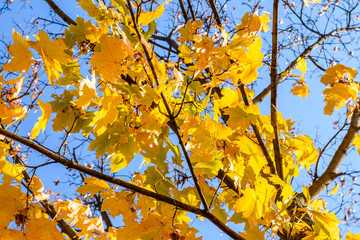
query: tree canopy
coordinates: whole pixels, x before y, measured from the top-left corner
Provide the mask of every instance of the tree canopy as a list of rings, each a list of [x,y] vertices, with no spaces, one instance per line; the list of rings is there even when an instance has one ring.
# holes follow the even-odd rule
[[[204,233],[192,224],[199,218],[234,239],[360,239],[349,222],[358,220],[356,213],[358,187],[356,177],[359,169],[349,164],[356,164],[359,154],[352,150],[360,146],[359,84],[354,63],[358,63],[356,44],[359,29],[358,1],[303,0],[294,2],[274,0],[270,4],[264,1],[213,1],[77,0],[79,16],[74,18],[51,0],[45,0],[52,12],[47,18],[38,17],[28,23],[35,27],[28,31],[15,25],[10,44],[3,40],[6,50],[1,59],[0,140],[0,239],[201,239]],[[310,92],[318,98],[313,104],[321,106],[321,121],[308,112],[302,113],[316,125],[328,121],[333,128],[322,134],[327,138],[324,144],[318,135],[304,134],[296,121],[279,111],[281,103],[295,98],[296,105],[287,110],[286,115],[296,114]],[[12,11],[13,1],[7,1],[0,10],[2,14]],[[51,184],[46,177],[57,174],[62,177]],[[51,189],[58,185],[64,186],[64,195]],[[355,160],[348,159],[347,168],[342,168],[350,151]],[[335,201],[339,206],[329,208],[327,204]],[[31,9],[32,3],[24,3],[23,7]],[[48,176],[41,171],[51,171]]]

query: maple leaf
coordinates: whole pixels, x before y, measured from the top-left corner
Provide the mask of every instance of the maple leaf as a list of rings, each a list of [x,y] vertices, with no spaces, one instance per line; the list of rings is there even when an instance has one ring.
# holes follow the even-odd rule
[[[336,194],[336,193],[338,190],[340,186],[338,182],[333,189],[332,189],[328,195],[329,196],[335,194]]]
[[[110,186],[105,181],[97,179],[98,178],[92,177],[86,177],[84,180],[85,185],[80,186],[76,191],[82,194],[83,195],[88,192],[89,194],[90,192],[90,197],[96,194],[101,191],[107,190],[111,190]]]
[[[127,56],[129,56],[128,47],[124,42],[125,41],[113,36],[104,36],[100,39],[101,43],[101,50],[94,53],[91,59],[91,63],[93,67],[99,71],[101,77],[106,81],[114,82],[122,74],[126,74],[127,70]]]
[[[2,180],[3,182],[9,184],[14,178],[19,184],[22,180],[23,176],[22,172],[27,168],[19,164],[15,164],[15,165],[9,162],[6,158],[6,157],[9,153],[10,145],[4,142],[0,142],[0,173],[4,175]]]
[[[197,29],[202,27],[202,22],[199,20],[192,21],[194,22],[188,21],[185,26],[179,30],[179,32],[181,35],[180,39],[179,37],[179,42],[194,41],[199,41],[200,39],[201,38],[197,35],[193,33],[195,33]]]
[[[87,108],[92,100],[96,95],[96,88],[95,84],[96,80],[94,75],[93,75],[91,80],[87,79],[87,78],[81,81],[79,88],[79,94],[78,99],[72,101],[73,104],[77,107],[83,108],[83,109]]]
[[[13,124],[17,121],[24,118],[26,116],[27,112],[27,108],[19,105],[11,107],[11,108],[5,103],[0,99],[0,113],[1,123],[3,123],[5,125],[10,123]]]
[[[290,74],[290,76],[298,77],[300,80],[295,82],[292,86],[294,87],[292,88],[290,92],[294,94],[294,95],[298,95],[303,98],[307,97],[307,96],[310,92],[308,88],[307,84],[305,84],[305,79],[301,76],[299,76],[294,74]],[[304,75],[304,70],[303,73]]]
[[[350,82],[356,77],[357,73],[355,69],[347,67],[342,64],[338,64],[333,67],[326,70],[324,76],[321,77],[321,82],[325,85],[333,85],[333,84],[345,81],[350,81]]]
[[[30,42],[31,47],[35,49],[39,54],[43,60],[45,69],[47,73],[50,84],[53,85],[55,79],[59,79],[61,73],[63,73],[61,64],[66,64],[72,61],[72,57],[65,53],[66,48],[66,44],[62,39],[58,38],[52,41],[49,38],[45,31],[41,30],[37,36],[36,34],[37,42]]]
[[[0,208],[0,224],[1,228],[7,228],[10,222],[14,220],[15,220],[15,216],[18,212],[19,211],[24,208],[26,199],[26,194],[22,193],[20,187],[7,184],[1,184],[0,187],[0,201],[4,204],[2,208]]]
[[[294,95],[298,95],[303,98],[307,97],[307,96],[309,93],[310,92],[307,85],[305,84],[306,85],[295,86],[293,89],[292,88],[290,92],[294,94]]]
[[[39,106],[42,112],[42,114],[38,119],[33,128],[33,129],[30,134],[31,134],[31,139],[35,139],[37,137],[41,130],[45,131],[45,129],[50,118],[52,111],[50,103],[43,103],[39,98],[38,100]]]
[[[307,169],[309,169],[311,164],[315,163],[317,159],[318,155],[318,151],[315,147],[312,140],[308,136],[304,135],[305,136],[298,136],[293,140],[293,144],[294,148],[293,152],[296,156],[296,159],[298,163],[299,164]]]
[[[135,194],[131,193],[128,192],[123,190],[123,191],[118,192],[108,191],[102,192],[100,195],[103,200],[104,198],[104,201],[101,207],[101,211],[105,211],[108,210],[110,215],[113,217],[117,216],[121,214],[123,216],[123,220],[126,225],[132,223],[136,219],[138,219],[134,206],[135,201],[134,203]]]
[[[63,235],[61,234],[57,228],[56,222],[53,221],[49,219],[43,217],[41,218],[34,218],[30,220],[26,226],[25,233],[26,239],[33,240],[60,240],[64,239]]]
[[[303,77],[307,69],[307,67],[306,62],[304,58],[299,58],[297,61],[297,63],[296,68],[302,72],[302,77]]]
[[[94,2],[93,0],[76,0],[79,2],[79,6],[86,11],[89,15],[89,16],[94,18],[98,17],[101,13],[101,12],[98,7]]]
[[[345,240],[360,240],[360,234],[355,235],[353,234],[349,231],[347,231],[347,237],[346,235]]]
[[[338,83],[330,87],[326,88],[323,92],[324,96],[324,100],[326,103],[326,105],[324,109],[324,114],[330,115],[334,112],[334,108],[339,109],[344,106],[346,102],[351,98],[354,102],[357,98],[357,93],[360,89],[360,87],[357,83],[353,82],[352,83],[346,84],[342,83]]]
[[[247,14],[246,12],[242,18],[241,23],[241,24],[236,27],[236,31],[239,36],[242,36],[251,34],[251,33],[259,31],[264,32],[270,29],[267,24],[270,22],[269,16],[267,14],[263,14],[259,17],[257,13],[250,14],[248,11]]]
[[[28,38],[23,39],[21,35],[14,30],[13,31],[12,33],[14,44],[9,46],[9,52],[13,57],[10,63],[5,63],[2,67],[4,71],[16,71],[20,72],[25,71],[27,72],[30,66],[33,64],[32,55],[31,51],[29,49],[30,45],[28,41]]]
[[[44,187],[39,177],[33,177],[31,183],[30,182],[30,187],[37,200],[40,201],[48,200],[50,196],[51,195],[43,193],[44,189]]]
[[[229,54],[237,62],[230,67],[231,72],[231,76],[234,87],[240,80],[244,84],[250,83],[257,79],[258,74],[257,69],[263,65],[262,60],[264,55],[261,52],[261,47],[262,43],[260,37],[256,37],[252,43],[247,46],[247,53],[244,48]]]
[[[96,27],[92,22],[91,24],[91,20],[87,21],[84,20],[84,18],[78,17],[76,19],[76,25],[71,25],[68,27],[70,28],[65,30],[65,36],[64,41],[67,45],[68,46],[74,46],[76,42],[83,45],[80,45],[85,48],[89,48],[86,50],[90,50],[93,45],[90,44],[84,45],[85,43],[83,42],[89,41],[94,44],[100,41],[101,36],[106,34],[107,33],[107,29],[106,25],[103,25],[99,27]],[[87,51],[82,51],[79,53],[85,52]],[[84,49],[79,49],[82,50]]]
[[[138,18],[138,24],[142,26],[145,26],[152,22],[156,18],[160,18],[163,13],[165,9],[164,5],[169,3],[172,0],[168,0],[164,2],[154,11],[150,11],[141,13],[139,17]]]

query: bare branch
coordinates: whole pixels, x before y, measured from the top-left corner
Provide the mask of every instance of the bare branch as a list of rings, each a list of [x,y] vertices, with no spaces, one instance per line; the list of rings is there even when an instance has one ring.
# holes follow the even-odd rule
[[[210,5],[215,18],[216,22],[220,29],[222,26],[221,19],[220,19],[217,9],[213,0],[209,0]]]
[[[287,74],[288,74],[296,68],[297,63],[299,59],[304,58],[309,56],[311,52],[324,43],[325,40],[337,34],[350,31],[359,31],[360,27],[356,27],[352,28],[343,28],[334,30],[327,34],[323,35],[320,37],[318,39],[315,43],[311,45],[307,48],[292,62],[289,65],[284,71],[277,76],[277,84],[281,83],[282,82],[287,78]],[[271,91],[271,84],[267,87],[259,94],[253,99],[253,104],[257,105],[261,102],[267,97],[268,97]]]
[[[273,18],[272,41],[272,49],[271,72],[270,74],[271,78],[271,123],[274,130],[274,137],[273,141],[274,153],[274,159],[277,173],[280,178],[284,179],[283,175],[282,162],[282,156],[280,151],[279,134],[278,128],[277,111],[277,78],[278,46],[278,16],[279,0],[274,0],[273,5]]]
[[[72,25],[76,25],[76,22],[72,19],[66,14],[55,4],[53,0],[45,0],[55,13],[67,23],[67,24]]]
[[[360,114],[358,109],[355,109],[353,114],[351,120],[350,126],[346,134],[338,148],[324,173],[311,185],[309,190],[311,197],[312,202],[316,197],[320,195],[323,190],[338,176],[337,172],[342,162],[345,157],[348,150],[352,145],[353,140],[360,129]]]

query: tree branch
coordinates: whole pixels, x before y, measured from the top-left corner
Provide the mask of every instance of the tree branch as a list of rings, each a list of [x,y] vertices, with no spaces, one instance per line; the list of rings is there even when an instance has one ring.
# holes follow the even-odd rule
[[[280,150],[279,135],[277,115],[277,66],[278,56],[277,58],[278,52],[278,16],[279,0],[274,0],[273,5],[273,9],[272,44],[272,50],[271,71],[270,75],[271,79],[271,119],[271,124],[274,130],[274,137],[273,141],[274,153],[274,159],[277,173],[280,178],[284,179],[283,173],[282,162],[282,156]]]
[[[338,29],[334,30],[327,34],[320,36],[317,41],[304,50],[295,60],[291,62],[287,68],[281,73],[277,76],[277,84],[281,83],[282,82],[287,78],[288,74],[296,68],[297,63],[299,59],[304,58],[309,56],[311,52],[322,44],[323,44],[325,40],[337,34],[344,32],[352,31],[356,31],[360,30],[360,27],[356,27],[352,28],[346,28]],[[253,99],[253,104],[257,105],[263,101],[266,97],[268,97],[271,91],[271,84],[267,87]]]
[[[45,0],[52,9],[59,17],[63,19],[64,23],[65,22],[69,25],[76,25],[76,22],[72,19],[66,14],[55,4],[53,0]]]
[[[222,25],[221,20],[218,13],[217,9],[213,0],[209,0],[209,3],[211,7],[212,11],[214,15],[214,17],[218,26],[220,27],[218,28],[222,28]]]
[[[25,145],[34,150],[52,159],[56,162],[67,167],[89,175],[135,192],[155,199],[162,202],[167,203],[173,206],[186,211],[202,216],[208,219],[220,229],[225,233],[234,239],[246,240],[237,233],[231,229],[218,219],[214,215],[207,211],[184,203],[170,197],[165,196],[130,183],[123,180],[96,171],[83,166],[62,156],[47,148],[20,136],[10,132],[4,129],[0,128],[0,134],[10,138],[20,143]]]
[[[259,145],[267,161],[268,165],[270,168],[271,175],[272,174],[276,174],[276,170],[270,155],[268,152],[266,147],[264,143],[259,130],[256,125],[255,125],[251,123],[251,124]],[[250,106],[249,102],[246,95],[245,88],[244,84],[240,84],[239,89],[240,87],[240,91],[244,100],[245,106]]]
[[[63,233],[67,235],[70,239],[75,240],[80,240],[80,239],[77,235],[76,231],[69,226],[64,220],[56,220],[56,222],[59,227]],[[47,214],[53,219],[55,219],[57,215],[57,213],[54,208],[48,201],[44,200],[43,201],[39,201],[40,203],[44,208]],[[11,157],[13,158],[15,164],[19,164],[23,166],[25,166],[24,165],[20,158],[17,154],[15,154]],[[24,177],[25,183],[26,184],[28,184],[31,180],[31,178],[26,170],[25,169],[22,173]],[[10,143],[10,151],[14,150],[13,149],[12,145]]]
[[[320,195],[323,190],[338,176],[337,172],[342,162],[346,155],[348,150],[352,145],[353,140],[360,129],[360,114],[358,109],[355,109],[353,114],[351,120],[350,126],[346,134],[338,148],[324,173],[311,185],[309,191],[310,191],[311,201],[313,201],[316,197]]]
[[[186,10],[184,6],[183,0],[179,0],[179,5],[180,3],[181,10],[183,14],[183,16],[185,20],[185,22],[188,22],[188,18]]]
[[[319,154],[318,158],[316,162],[314,177],[315,181],[318,177],[318,165],[321,158],[321,157],[326,150],[327,148],[330,144],[337,136],[339,134],[343,131],[346,126],[348,125],[347,121],[346,119],[344,124],[334,135],[326,144],[321,150]]]
[[[188,166],[192,176],[195,186],[200,197],[202,203],[204,207],[205,211],[209,211],[209,208],[203,193],[198,183],[197,178],[194,172],[192,164],[184,143],[181,136],[179,132],[179,127],[178,127],[172,112],[163,93],[161,91],[160,96],[165,106],[165,108],[168,114],[169,121],[173,127],[174,132],[176,135],[185,157]],[[151,60],[151,57],[146,47],[144,42],[146,41],[142,36],[138,28],[133,10],[131,5],[130,0],[126,0],[129,6],[129,10],[133,21],[135,31],[139,41],[143,49],[148,63],[155,81],[156,85],[159,86],[160,84],[156,73],[155,68]]]

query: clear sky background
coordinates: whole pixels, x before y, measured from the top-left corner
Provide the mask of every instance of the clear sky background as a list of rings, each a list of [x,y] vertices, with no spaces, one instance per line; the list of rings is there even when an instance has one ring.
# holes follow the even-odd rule
[[[309,86],[310,92],[307,98],[303,99],[298,96],[293,96],[290,91],[295,80],[287,80],[279,86],[278,108],[283,115],[285,119],[291,117],[293,121],[298,121],[296,127],[299,133],[308,135],[315,141],[317,147],[323,146],[333,135],[338,130],[334,128],[333,122],[341,119],[340,126],[344,120],[344,110],[337,111],[331,116],[324,116],[323,111],[324,105],[322,92],[326,87],[319,81],[324,72],[318,70],[307,58],[307,63],[309,69],[304,76]],[[0,36],[1,40],[9,44],[11,40],[11,32],[13,28],[18,31],[30,32],[33,33],[42,28],[44,22],[40,19],[38,19],[38,25],[29,24],[37,18],[40,18],[49,19],[49,7],[45,1],[37,1],[33,0],[30,5],[23,1],[14,1],[10,6],[12,10],[3,12],[0,18]],[[37,173],[41,178],[46,187],[55,192],[61,192],[70,197],[75,197],[71,195],[77,187],[75,186],[68,187],[66,183],[57,185],[53,183],[59,178],[61,183],[72,179],[66,174],[66,169],[59,165],[50,165],[45,168],[38,170]],[[207,221],[203,221],[196,219],[193,226],[197,227],[204,239],[229,239],[229,237],[223,234],[213,225]],[[64,0],[56,2],[62,10],[74,20],[78,16],[84,16],[88,18],[87,14],[81,9],[77,7],[77,2],[72,0]],[[246,6],[238,4],[241,1],[234,1],[226,7],[233,15],[237,23],[241,23],[241,18],[248,9]],[[350,168],[354,170],[359,170],[359,155],[353,150],[346,159],[340,171],[344,171]],[[270,83],[269,71],[265,68],[259,72],[259,79],[254,89],[258,93],[266,86]],[[27,125],[22,125],[20,129],[20,135],[26,136],[33,126],[40,112],[34,113],[30,111],[31,119]],[[307,175],[307,171],[303,170],[299,179],[293,185],[294,191],[301,191],[302,184],[308,185],[310,179]],[[295,59],[295,55],[290,51],[285,51],[279,61],[279,65],[283,69],[289,64],[289,60],[291,61]],[[359,62],[354,58],[347,56],[341,51],[339,57],[345,59],[344,64],[359,70]],[[120,174],[129,176],[131,171],[139,171],[139,167],[141,163],[141,158],[137,158],[130,166],[130,169],[120,170]],[[46,139],[45,143],[49,144],[50,148],[59,146],[59,137],[62,135],[56,134]],[[271,38],[270,32],[261,35],[264,43],[263,52],[270,51],[267,43],[271,42]],[[270,107],[269,98],[259,105],[263,114],[268,116]],[[271,1],[265,1],[262,4],[264,12],[272,12]],[[336,208],[337,202],[331,200],[331,197],[325,197],[326,201],[329,201],[328,210]],[[61,27],[50,26],[47,28],[55,33],[61,33]],[[166,28],[166,24],[160,19],[157,24],[160,28]],[[353,233],[359,233],[360,231],[356,226],[350,228]],[[323,166],[324,162],[328,162],[330,158],[325,156],[319,167]],[[355,55],[358,56],[357,47],[349,45],[349,48],[354,49]],[[286,21],[284,11],[280,10],[280,17]],[[40,98],[46,101],[49,96],[44,95]],[[325,28],[320,20],[317,26]],[[84,70],[83,77],[91,75]],[[46,132],[51,133],[51,127],[48,127]],[[343,215],[340,211],[338,217]],[[330,190],[334,185],[332,182]],[[45,139],[42,135],[40,139]],[[35,39],[31,35],[30,38]],[[337,140],[337,144],[341,143]],[[331,150],[327,153],[331,154]],[[347,229],[344,225],[343,229]]]

